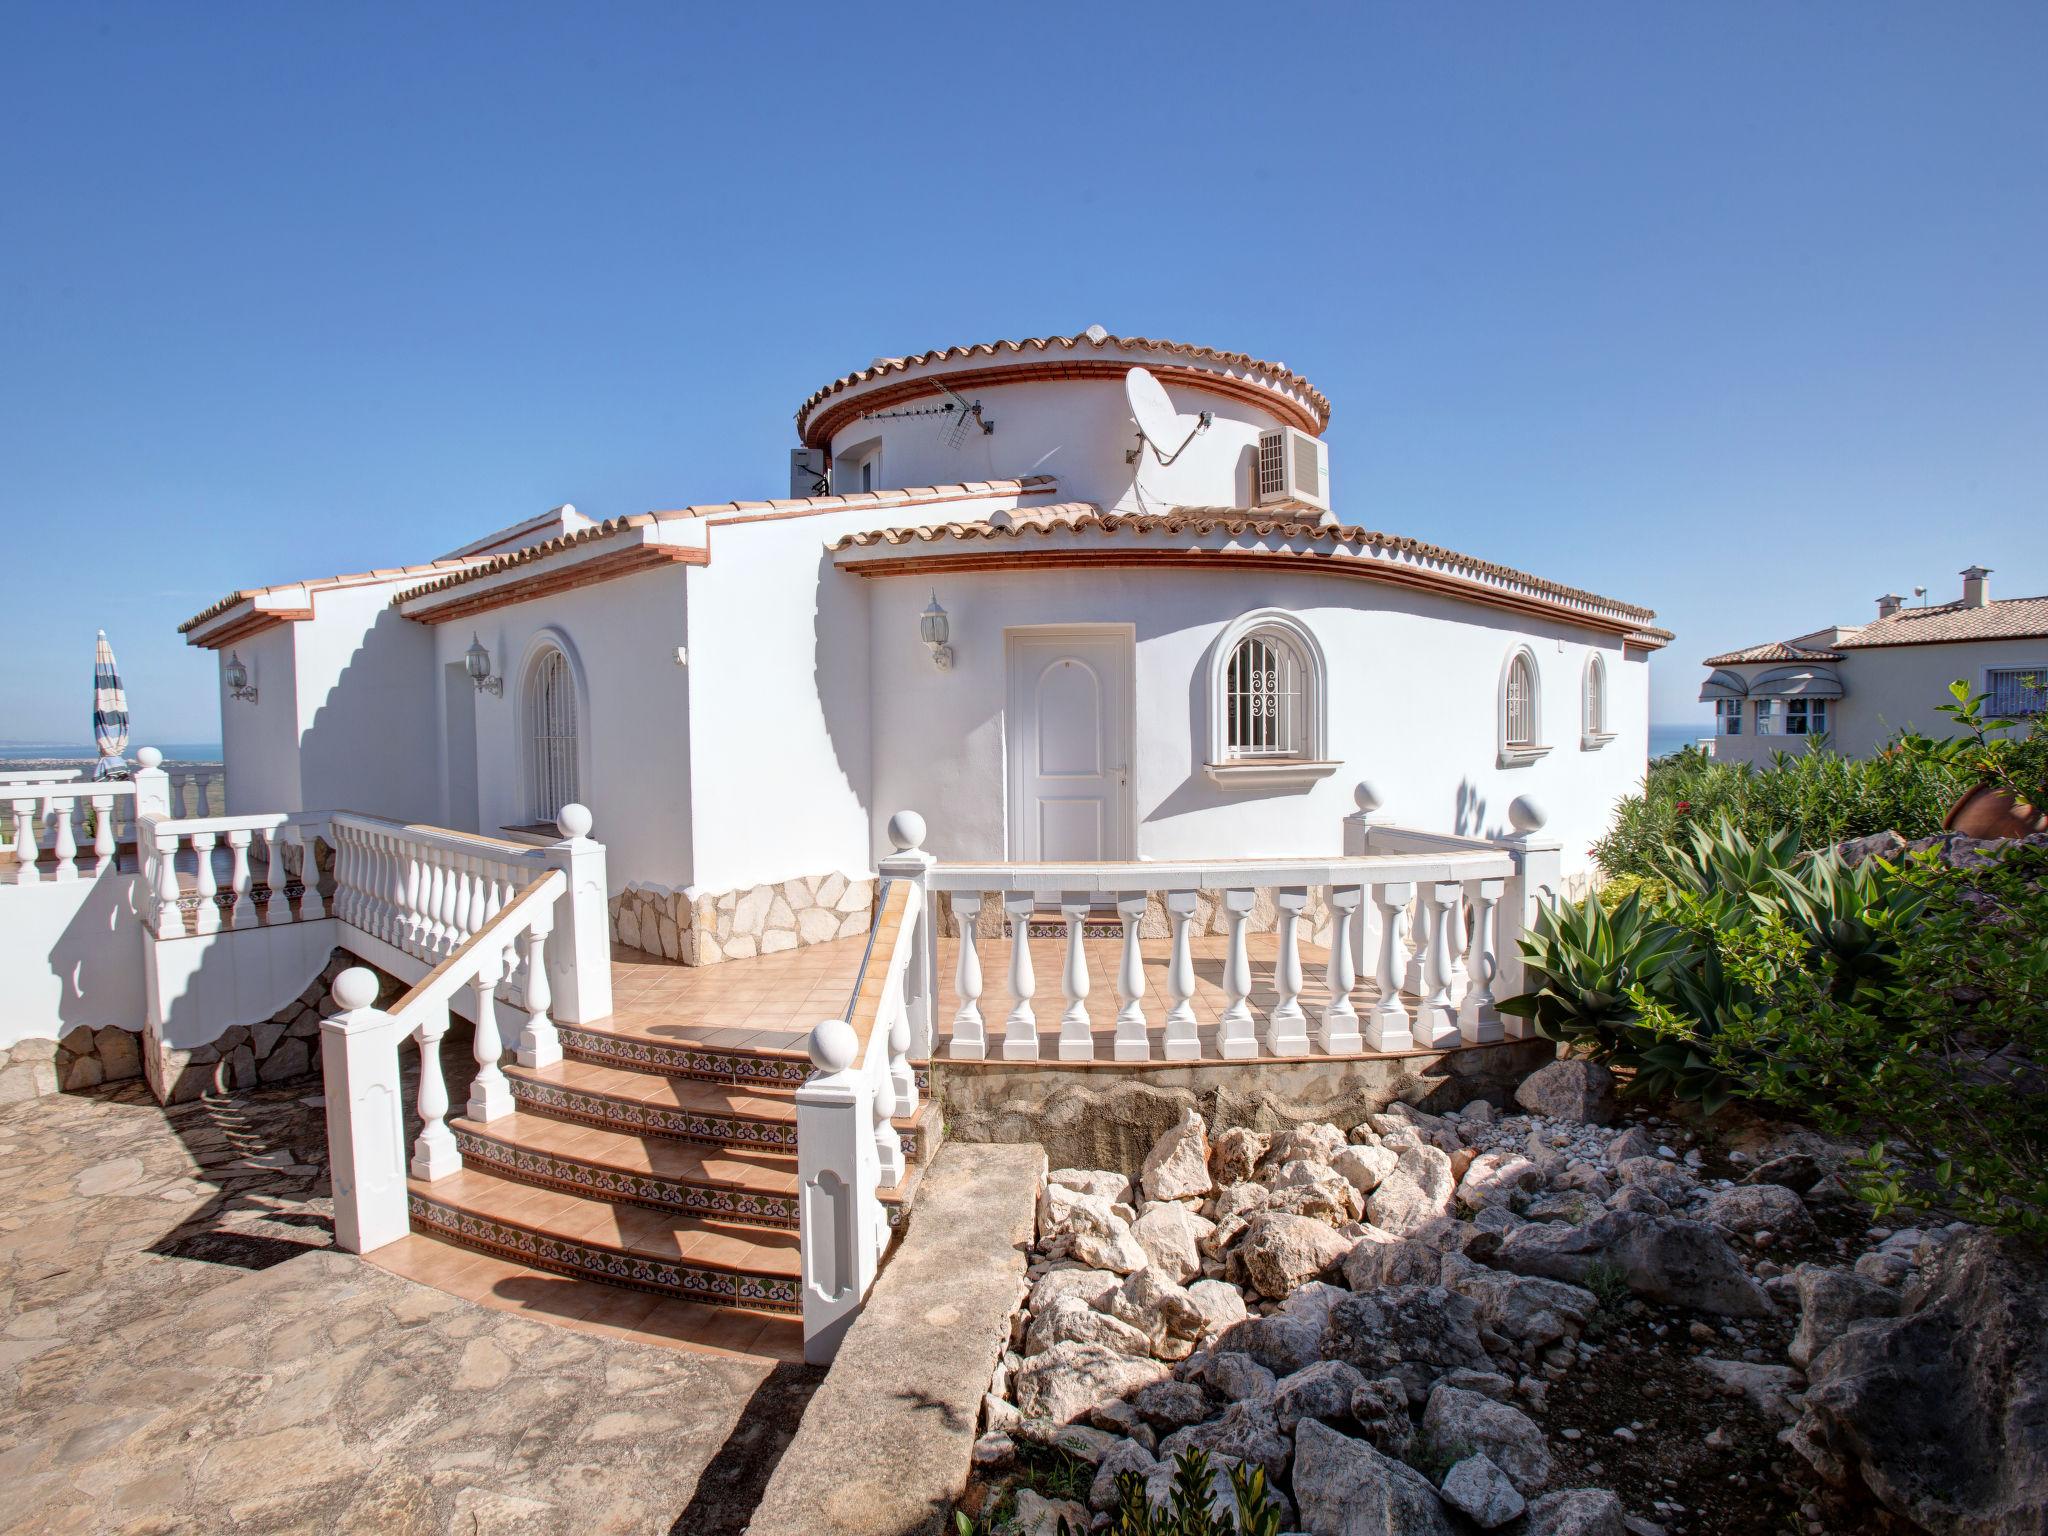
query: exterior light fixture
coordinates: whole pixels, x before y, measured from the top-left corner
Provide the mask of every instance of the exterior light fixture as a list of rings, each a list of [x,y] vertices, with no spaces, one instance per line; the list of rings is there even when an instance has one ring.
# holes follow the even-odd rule
[[[255,704],[258,699],[258,689],[249,685],[249,671],[239,659],[238,653],[233,652],[223,669],[223,679],[227,686],[231,698]]]
[[[491,675],[491,655],[473,631],[472,645],[465,652],[465,668],[478,693],[489,692],[496,697],[503,697],[503,677]]]
[[[953,652],[949,644],[949,620],[947,612],[938,604],[934,590],[929,606],[922,612],[919,623],[920,637],[927,646],[936,667],[942,671],[950,670],[953,660]]]

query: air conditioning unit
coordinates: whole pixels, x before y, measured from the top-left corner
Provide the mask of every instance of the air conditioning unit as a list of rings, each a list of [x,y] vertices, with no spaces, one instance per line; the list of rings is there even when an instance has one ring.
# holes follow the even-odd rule
[[[801,447],[789,450],[790,497],[794,499],[829,494],[829,478],[825,449],[811,447]]]
[[[1322,440],[1288,426],[1260,432],[1258,445],[1256,503],[1261,506],[1279,503],[1295,503],[1327,511],[1330,507],[1327,446]]]

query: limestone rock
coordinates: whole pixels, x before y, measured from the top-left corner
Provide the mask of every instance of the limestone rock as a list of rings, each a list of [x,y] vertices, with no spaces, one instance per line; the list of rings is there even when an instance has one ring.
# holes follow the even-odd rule
[[[1215,1185],[1221,1187],[1250,1180],[1270,1144],[1270,1136],[1242,1127],[1233,1127],[1215,1138],[1211,1145],[1210,1166]]]
[[[1805,1196],[1834,1171],[1832,1166],[1812,1153],[1795,1151],[1772,1158],[1753,1169],[1741,1179],[1743,1184],[1773,1184],[1791,1189],[1794,1193]]]
[[[1178,1123],[1159,1138],[1146,1157],[1139,1182],[1148,1199],[1163,1200],[1193,1198],[1208,1194],[1214,1186],[1208,1168],[1208,1143],[1205,1124],[1200,1113],[1192,1107],[1185,1108]]]
[[[1267,1298],[1280,1299],[1337,1265],[1353,1245],[1326,1223],[1302,1216],[1268,1211],[1254,1215],[1236,1252],[1254,1286]]]
[[[1279,1430],[1270,1403],[1243,1401],[1233,1403],[1222,1416],[1212,1421],[1178,1430],[1161,1440],[1158,1453],[1160,1461],[1170,1463],[1187,1449],[1201,1448],[1212,1456],[1222,1456],[1263,1466],[1270,1481],[1282,1479],[1293,1456],[1293,1446]]]
[[[1598,1299],[1591,1291],[1563,1282],[1482,1267],[1461,1254],[1448,1254],[1441,1259],[1441,1283],[1475,1303],[1478,1325],[1516,1342],[1541,1347],[1567,1337],[1576,1338],[1598,1310]]]
[[[1108,1315],[1130,1327],[1146,1340],[1151,1353],[1164,1360],[1185,1358],[1208,1330],[1204,1311],[1189,1293],[1152,1265],[1133,1272],[1106,1300]]]
[[[1261,1317],[1250,1317],[1224,1331],[1217,1340],[1215,1347],[1220,1352],[1236,1352],[1247,1356],[1277,1375],[1291,1374],[1318,1359],[1324,1331],[1323,1326],[1301,1318],[1278,1313]]]
[[[1799,1374],[1790,1367],[1703,1355],[1696,1358],[1697,1366],[1717,1383],[1724,1395],[1742,1397],[1767,1418],[1789,1424],[1799,1416],[1789,1397],[1798,1391],[1800,1384]]]
[[[1018,1536],[1058,1536],[1063,1519],[1069,1530],[1087,1530],[1091,1518],[1087,1506],[1071,1500],[1049,1500],[1028,1488],[1018,1488],[1016,1496],[1015,1513],[1011,1530]]]
[[[1099,1404],[1129,1396],[1168,1373],[1169,1367],[1153,1360],[1131,1356],[1098,1343],[1071,1341],[1054,1345],[1023,1363],[1016,1375],[1014,1398],[1019,1411],[1028,1417],[1043,1417],[1069,1423],[1084,1418]]]
[[[1363,1195],[1369,1195],[1398,1162],[1398,1154],[1391,1149],[1376,1144],[1347,1146],[1334,1155],[1327,1165],[1348,1181]]]
[[[1213,1411],[1211,1399],[1199,1384],[1191,1381],[1162,1380],[1142,1388],[1132,1400],[1133,1406],[1145,1422],[1157,1429],[1167,1432],[1205,1421]]]
[[[1131,1226],[1132,1234],[1149,1258],[1150,1264],[1176,1283],[1184,1285],[1201,1273],[1201,1242],[1214,1228],[1214,1224],[1186,1206],[1170,1201],[1150,1206]]]
[[[1332,1124],[1313,1122],[1290,1127],[1273,1138],[1266,1159],[1267,1165],[1277,1167],[1298,1160],[1327,1164],[1348,1144],[1345,1133]]]
[[[1614,1116],[1614,1077],[1606,1067],[1583,1059],[1568,1058],[1552,1062],[1525,1079],[1516,1092],[1516,1102],[1529,1112],[1552,1119],[1583,1123],[1608,1124]]]
[[[1529,1507],[1525,1536],[1628,1536],[1623,1504],[1612,1492],[1598,1489],[1577,1489],[1554,1492],[1532,1502]]]
[[[1057,1187],[1102,1196],[1113,1205],[1127,1202],[1132,1192],[1130,1180],[1122,1175],[1113,1171],[1066,1168],[1053,1170],[1046,1175],[1048,1188]]]
[[[1429,1395],[1421,1425],[1424,1444],[1437,1455],[1460,1455],[1478,1451],[1494,1463],[1526,1498],[1538,1493],[1550,1479],[1551,1463],[1543,1432],[1524,1412],[1482,1394],[1439,1384]]]
[[[1653,1301],[1729,1316],[1770,1316],[1774,1309],[1764,1291],[1748,1274],[1719,1231],[1707,1225],[1678,1218],[1645,1216],[1632,1212],[1609,1212],[1582,1227],[1531,1223],[1506,1233],[1493,1261],[1498,1267],[1525,1275],[1582,1283],[1599,1263],[1611,1265],[1634,1292]]]
[[[1089,1492],[1088,1502],[1091,1509],[1098,1511],[1113,1511],[1118,1504],[1117,1478],[1120,1473],[1132,1472],[1144,1479],[1158,1464],[1157,1458],[1133,1440],[1123,1440],[1106,1452],[1096,1466],[1096,1473]]]
[[[1395,1286],[1372,1294],[1348,1296],[1331,1309],[1321,1342],[1322,1356],[1351,1364],[1367,1377],[1398,1376],[1411,1396],[1422,1396],[1443,1372],[1459,1366],[1486,1369],[1491,1363],[1477,1332],[1475,1307],[1470,1300],[1440,1286]]]
[[[1475,1211],[1492,1206],[1506,1206],[1519,1197],[1536,1189],[1542,1182],[1541,1172],[1535,1163],[1519,1155],[1490,1152],[1481,1154],[1469,1166],[1456,1189],[1456,1203],[1465,1210]]]
[[[2038,1532],[2048,1500],[2048,1283],[2037,1252],[2018,1239],[1974,1230],[1948,1244],[1932,1259],[1928,1274],[1906,1295],[1902,1316],[1854,1328],[1816,1355],[1809,1366],[1810,1385],[1791,1442],[1822,1475],[1834,1481],[1860,1479],[1886,1508],[1930,1531],[1979,1533]]]
[[[1123,1319],[1095,1310],[1077,1296],[1061,1296],[1048,1310],[1034,1314],[1027,1336],[1024,1352],[1027,1357],[1040,1355],[1058,1345],[1071,1342],[1095,1343],[1128,1355],[1145,1356],[1153,1353],[1152,1342],[1147,1334]]]
[[[1423,1236],[1399,1237],[1376,1228],[1368,1228],[1347,1253],[1340,1266],[1346,1283],[1353,1291],[1363,1293],[1389,1286],[1415,1284],[1430,1285],[1438,1282],[1443,1254]]]
[[[1277,1381],[1270,1405],[1276,1424],[1283,1433],[1294,1434],[1301,1419],[1315,1419],[1328,1423],[1350,1420],[1353,1395],[1368,1384],[1355,1368],[1338,1360],[1320,1361]]]
[[[1277,1388],[1277,1374],[1250,1356],[1236,1351],[1221,1351],[1210,1356],[1203,1368],[1202,1378],[1210,1389],[1229,1402],[1249,1401],[1263,1403],[1269,1401]]]
[[[1084,1230],[1076,1231],[1064,1240],[1067,1253],[1074,1259],[1092,1268],[1112,1271],[1120,1275],[1126,1275],[1149,1265],[1149,1256],[1121,1217],[1111,1216],[1106,1231]]]
[[[1245,1320],[1248,1314],[1244,1299],[1236,1287],[1220,1280],[1202,1279],[1187,1287],[1189,1297],[1202,1312],[1204,1320],[1203,1339],[1213,1338]]]
[[[1234,1530],[1237,1511],[1235,1491],[1229,1475],[1236,1459],[1226,1456],[1214,1456],[1211,1461],[1208,1507],[1213,1518],[1218,1521],[1229,1519]],[[1146,1483],[1146,1500],[1156,1510],[1163,1511],[1171,1506],[1177,1468],[1172,1459],[1162,1459],[1155,1466]],[[1280,1506],[1282,1525],[1291,1521],[1292,1509],[1284,1494],[1269,1485],[1268,1504]]]
[[[1359,1435],[1384,1454],[1404,1461],[1410,1457],[1414,1447],[1414,1426],[1408,1412],[1408,1394],[1400,1378],[1389,1376],[1366,1382],[1353,1392],[1351,1415],[1358,1428]]]
[[[1441,1489],[1444,1500],[1463,1513],[1482,1530],[1492,1530],[1517,1518],[1526,1509],[1526,1501],[1507,1476],[1485,1454],[1474,1454],[1455,1463],[1445,1475]]]
[[[1698,1187],[1680,1165],[1651,1155],[1630,1157],[1616,1165],[1616,1175],[1625,1186],[1646,1190],[1671,1206],[1687,1204]]]
[[[1787,1357],[1802,1370],[1810,1365],[1815,1356],[1853,1328],[1868,1321],[1896,1316],[1900,1306],[1899,1294],[1887,1286],[1846,1271],[1804,1263],[1792,1273],[1801,1309],[1799,1325],[1787,1349]]]
[[[1352,1439],[1312,1419],[1303,1421],[1297,1430],[1293,1487],[1304,1527],[1320,1536],[1454,1536],[1454,1530],[1433,1487],[1421,1474],[1359,1440]]]
[[[1033,1285],[1027,1305],[1034,1317],[1048,1310],[1063,1296],[1076,1296],[1090,1306],[1101,1310],[1108,1296],[1118,1288],[1119,1278],[1115,1273],[1076,1265],[1062,1265],[1048,1271]]]
[[[1368,1217],[1374,1226],[1404,1236],[1447,1214],[1455,1185],[1447,1153],[1410,1135],[1401,1137],[1398,1147],[1391,1138],[1386,1144],[1397,1150],[1397,1164],[1383,1175],[1368,1201]]]
[[[1815,1226],[1800,1195],[1785,1186],[1772,1184],[1741,1185],[1714,1193],[1707,1199],[1701,1213],[1704,1220],[1727,1231],[1745,1235],[1761,1230],[1784,1236],[1803,1237],[1813,1234]]]
[[[1106,1194],[1076,1188],[1067,1184],[1048,1182],[1041,1192],[1038,1212],[1039,1236],[1043,1242],[1078,1231],[1092,1230],[1106,1233],[1114,1217],[1112,1208],[1115,1202]]]

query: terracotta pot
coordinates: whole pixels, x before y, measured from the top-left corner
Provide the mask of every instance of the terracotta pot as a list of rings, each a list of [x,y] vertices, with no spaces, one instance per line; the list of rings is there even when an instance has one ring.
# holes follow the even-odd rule
[[[1990,785],[1979,785],[1964,793],[1949,811],[1943,823],[1944,829],[1975,838],[2010,838],[2048,831],[2048,815],[2005,789]]]

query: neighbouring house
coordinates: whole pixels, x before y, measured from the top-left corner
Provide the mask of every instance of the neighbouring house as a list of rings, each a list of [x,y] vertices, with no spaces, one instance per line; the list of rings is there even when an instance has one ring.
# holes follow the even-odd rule
[[[628,944],[694,965],[836,937],[864,918],[888,815],[919,810],[941,857],[1047,861],[1331,852],[1357,782],[1368,779],[1402,825],[1459,833],[1501,832],[1517,795],[1542,803],[1570,879],[1647,758],[1647,656],[1669,639],[1649,610],[1369,526],[1331,490],[1325,397],[1286,366],[1200,346],[1111,336],[1102,329],[881,359],[818,390],[797,412],[789,499],[702,504],[595,520],[568,507],[485,536],[430,563],[235,591],[182,626],[190,643],[219,653],[228,811],[333,806],[517,838],[548,824],[565,801],[586,803],[608,848],[617,935]],[[1157,441],[1139,431],[1126,382],[1139,369],[1154,392]]]
[[[1912,606],[1896,593],[1878,597],[1876,619],[1861,625],[1834,625],[1706,659],[1710,673],[1699,696],[1716,710],[1715,756],[1724,761],[1758,762],[1825,737],[1830,748],[1851,756],[1869,756],[1901,729],[1938,737],[1955,734],[1961,728],[1937,711],[1958,679],[1987,695],[1986,712],[1990,717],[2025,720],[2048,710],[2048,596],[1993,600],[1987,567],[1971,566],[1962,571],[1962,596],[1948,603]]]

